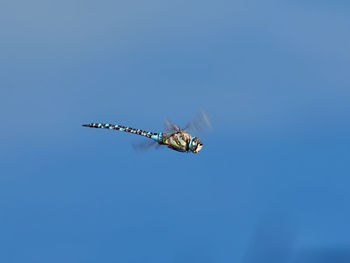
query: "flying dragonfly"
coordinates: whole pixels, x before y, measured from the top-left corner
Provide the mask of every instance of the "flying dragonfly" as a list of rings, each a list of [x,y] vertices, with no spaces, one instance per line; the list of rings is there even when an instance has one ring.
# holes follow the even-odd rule
[[[115,124],[101,123],[97,123],[83,124],[82,127],[99,128],[114,130],[118,130],[143,136],[153,140],[156,144],[161,145],[165,145],[169,148],[181,152],[188,152],[197,153],[203,148],[203,143],[196,137],[191,136],[186,130],[191,128],[196,130],[201,129],[204,125],[209,126],[210,123],[208,118],[203,112],[197,119],[191,122],[182,129],[181,129],[176,125],[167,120],[166,123],[166,131],[158,133],[154,132],[150,132],[121,125]]]

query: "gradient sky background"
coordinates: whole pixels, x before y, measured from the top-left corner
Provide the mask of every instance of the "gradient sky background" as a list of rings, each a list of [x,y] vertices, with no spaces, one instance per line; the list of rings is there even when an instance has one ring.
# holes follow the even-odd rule
[[[350,2],[338,0],[277,1],[273,0],[201,1],[67,1],[5,1],[0,1],[0,119],[2,125],[0,143],[0,262],[192,262],[233,262],[252,263],[263,262],[321,263],[350,262],[350,161]],[[201,110],[205,109],[211,118],[214,129],[201,135],[205,147],[199,155],[185,154],[165,149],[134,152],[132,144],[147,140],[141,137],[119,132],[82,128],[80,124],[98,121],[116,123],[153,131],[162,131],[164,117],[183,126]]]

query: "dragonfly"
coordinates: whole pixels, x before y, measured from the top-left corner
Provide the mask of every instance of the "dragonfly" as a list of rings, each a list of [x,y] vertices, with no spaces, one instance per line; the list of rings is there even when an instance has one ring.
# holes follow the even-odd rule
[[[122,131],[146,137],[150,139],[154,142],[159,145],[164,145],[173,150],[180,152],[187,152],[198,153],[203,148],[203,144],[198,137],[194,137],[188,132],[186,130],[191,128],[197,130],[201,129],[203,126],[203,124],[209,125],[209,119],[203,112],[202,114],[183,128],[182,129],[178,126],[166,120],[166,131],[157,133],[158,132],[151,132],[125,126],[117,124],[101,123],[97,123],[83,124],[82,127],[98,128]]]

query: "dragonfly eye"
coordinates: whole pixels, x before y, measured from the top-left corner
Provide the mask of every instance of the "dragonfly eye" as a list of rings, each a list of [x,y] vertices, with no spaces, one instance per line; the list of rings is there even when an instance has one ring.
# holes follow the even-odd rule
[[[197,140],[196,142],[195,138],[192,138],[190,145],[191,148],[193,148],[197,146]]]
[[[193,137],[195,138],[192,138],[189,146],[190,150],[194,153],[198,153],[202,148],[202,144],[198,138],[197,137]]]

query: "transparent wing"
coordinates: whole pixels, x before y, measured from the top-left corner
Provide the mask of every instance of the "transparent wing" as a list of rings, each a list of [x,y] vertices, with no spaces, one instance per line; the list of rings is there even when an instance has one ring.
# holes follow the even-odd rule
[[[136,143],[132,144],[133,147],[135,151],[143,151],[148,150],[152,148],[158,149],[160,145],[156,142],[152,140],[149,140],[144,142],[138,143]]]
[[[205,111],[201,111],[196,117],[185,126],[182,130],[190,130],[197,133],[206,130],[211,129],[212,127],[210,119],[208,115]]]
[[[181,130],[179,127],[179,126],[176,125],[171,122],[167,119],[165,119],[164,124],[164,129],[166,133],[175,133]]]

